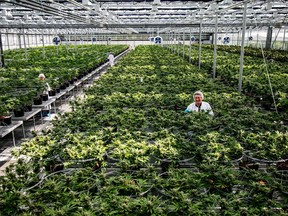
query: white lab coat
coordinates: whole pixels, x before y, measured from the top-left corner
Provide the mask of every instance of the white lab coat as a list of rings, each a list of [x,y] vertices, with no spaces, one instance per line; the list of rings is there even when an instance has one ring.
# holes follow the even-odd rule
[[[43,92],[43,94],[47,94],[48,96],[48,100],[49,98],[49,91],[51,90],[50,86],[46,81],[45,86]],[[45,107],[44,106],[43,110],[50,110],[51,109],[51,105],[49,105]]]
[[[196,111],[197,113],[200,109],[200,111],[206,111],[212,116],[214,116],[214,114],[211,107],[209,103],[205,102],[202,101],[202,103],[199,110],[199,107],[196,106],[195,102],[191,103],[187,108],[185,111],[186,112]]]
[[[114,64],[114,55],[113,54],[109,54],[109,56],[108,57],[110,66],[113,66]]]

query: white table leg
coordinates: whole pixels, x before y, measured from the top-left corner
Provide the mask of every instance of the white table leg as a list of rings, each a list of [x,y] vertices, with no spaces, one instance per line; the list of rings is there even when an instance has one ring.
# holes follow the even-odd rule
[[[41,112],[41,121],[43,125],[43,119],[42,108],[40,114]]]
[[[56,106],[56,99],[53,104],[54,104],[54,109],[55,115],[57,113]]]
[[[12,134],[13,144],[15,148],[16,146],[15,139],[14,130],[13,129]]]
[[[24,138],[26,138],[25,133],[24,123],[23,121],[22,126],[23,134]]]
[[[33,119],[34,127],[34,131],[36,131],[35,120],[35,116],[33,114]]]

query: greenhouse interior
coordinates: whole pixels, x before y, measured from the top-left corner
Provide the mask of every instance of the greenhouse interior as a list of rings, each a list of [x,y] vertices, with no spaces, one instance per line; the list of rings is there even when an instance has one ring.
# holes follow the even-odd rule
[[[57,215],[87,216],[94,215],[134,215],[177,216],[182,214],[191,215],[268,215],[288,215],[288,40],[286,35],[288,8],[288,1],[258,0],[210,0],[204,1],[180,0],[0,0],[0,212],[0,216]]]

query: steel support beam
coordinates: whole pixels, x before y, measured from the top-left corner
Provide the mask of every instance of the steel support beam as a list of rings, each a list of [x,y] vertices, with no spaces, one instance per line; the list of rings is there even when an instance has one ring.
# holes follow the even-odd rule
[[[2,40],[2,35],[0,31],[0,48],[1,62],[0,67],[4,67],[5,66],[4,59],[4,54]]]
[[[247,3],[244,4],[243,19],[242,36],[241,46],[240,63],[239,75],[238,90],[240,93],[242,90],[242,78],[243,72],[244,56],[244,45],[245,39],[246,25],[246,21],[247,7]]]

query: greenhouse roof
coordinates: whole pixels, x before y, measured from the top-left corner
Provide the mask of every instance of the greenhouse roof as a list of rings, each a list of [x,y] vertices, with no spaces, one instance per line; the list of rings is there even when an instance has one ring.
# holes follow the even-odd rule
[[[157,29],[162,32],[168,32],[176,28],[181,28],[181,31],[193,29],[196,31],[201,24],[204,32],[214,32],[215,26],[216,14],[218,14],[218,32],[237,31],[242,28],[244,10],[244,6],[247,2],[247,10],[246,21],[247,27],[254,28],[260,28],[272,26],[278,28],[287,26],[287,21],[288,1],[237,1],[233,0],[209,1],[144,0],[122,0],[118,1],[106,0],[5,0],[1,0],[0,6],[1,10],[1,21],[0,28],[7,28],[46,29],[88,29],[99,28],[112,31],[110,32],[131,33],[135,33],[148,32],[152,29]]]

